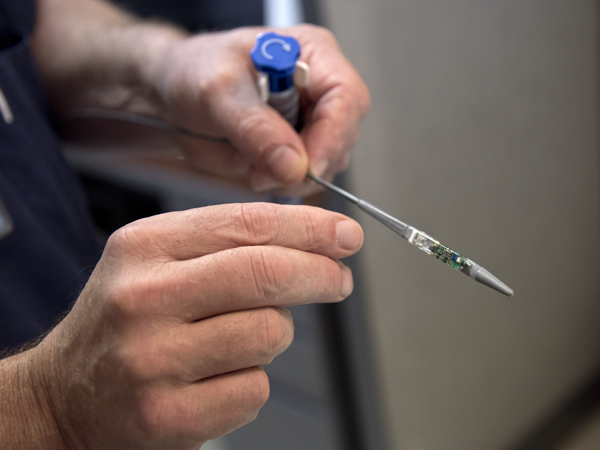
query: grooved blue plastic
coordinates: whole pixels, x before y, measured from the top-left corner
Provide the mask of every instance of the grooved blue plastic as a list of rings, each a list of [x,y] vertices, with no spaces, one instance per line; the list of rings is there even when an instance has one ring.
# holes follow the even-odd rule
[[[250,53],[251,59],[257,71],[267,73],[269,77],[269,88],[270,92],[282,92],[293,86],[293,82],[292,77],[295,70],[295,65],[300,55],[300,46],[297,40],[290,36],[280,35],[274,32],[268,32],[259,35],[253,48]]]

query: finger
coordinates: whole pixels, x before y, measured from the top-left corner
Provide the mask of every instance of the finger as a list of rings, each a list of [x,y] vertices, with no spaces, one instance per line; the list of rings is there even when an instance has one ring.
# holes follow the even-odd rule
[[[148,262],[154,259],[161,261],[191,259],[228,249],[245,246],[273,245],[291,248],[324,255],[334,259],[340,259],[355,253],[363,244],[363,233],[361,227],[353,220],[341,214],[314,207],[281,205],[265,203],[245,203],[243,204],[221,205],[159,215],[135,222],[119,230],[111,236],[107,248]]]
[[[237,311],[267,306],[279,306],[284,307],[301,304],[338,302],[350,295],[354,286],[351,271],[345,266],[327,257],[288,248],[271,246],[258,246],[238,248],[217,253],[192,261],[173,263],[182,266],[179,288],[180,297],[172,311],[180,311],[179,317],[189,322],[232,311]],[[202,274],[202,279],[195,283],[188,283],[189,289],[185,295],[182,291],[186,279],[190,279],[195,274]]]
[[[169,448],[189,448],[194,442],[198,445],[232,431],[252,421],[269,396],[269,381],[261,367],[253,367],[208,379],[180,388],[170,387],[151,392],[141,398],[138,422],[142,429],[148,430],[153,442],[157,448],[162,444]]]
[[[249,86],[226,89],[221,89],[207,99],[214,117],[231,143],[255,169],[250,176],[250,183],[256,191],[263,191],[285,185],[293,185],[303,180],[308,168],[308,157],[302,141],[291,125],[282,118],[280,114],[260,100],[253,80],[249,80]]]
[[[235,248],[192,260],[172,262],[159,266],[154,270],[139,274],[136,282],[123,287],[120,291],[127,293],[117,298],[115,307],[127,314],[159,315],[173,318],[179,322],[188,323],[225,313],[269,306],[279,306],[283,307],[300,304],[335,302],[343,300],[353,291],[353,281],[351,271],[344,265],[324,256],[276,246],[256,246]]]
[[[334,99],[328,104],[319,106],[314,110],[310,120],[302,130],[301,135],[308,150],[311,163],[309,168],[313,174],[323,177],[341,172],[346,168],[349,161],[349,152],[358,139],[359,131],[359,122],[354,115],[348,112],[348,106],[338,99]]]
[[[286,309],[274,307],[266,307],[218,315],[190,325],[191,342],[195,341],[203,344],[189,349],[190,353],[182,355],[185,359],[180,362],[188,368],[188,380],[193,381],[255,366],[260,366],[270,364],[274,358],[286,350],[293,341],[294,329],[292,316]],[[178,376],[185,372],[181,371]]]
[[[135,351],[130,354],[127,365],[130,375],[137,380],[170,379],[174,385],[186,385],[206,378],[255,366],[268,364],[292,344],[294,329],[291,314],[283,308],[266,307],[218,315],[196,322],[166,328],[165,330],[148,336],[139,336]]]

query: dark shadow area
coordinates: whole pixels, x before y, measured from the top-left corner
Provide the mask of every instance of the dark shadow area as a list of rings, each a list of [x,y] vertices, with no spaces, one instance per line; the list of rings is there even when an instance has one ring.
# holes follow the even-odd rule
[[[98,228],[107,236],[123,226],[136,220],[154,215],[160,214],[163,210],[159,200],[155,196],[136,190],[126,188],[89,174],[80,174],[80,178],[90,200],[90,209],[94,220]]]
[[[510,450],[556,450],[581,429],[587,421],[600,407],[600,367],[595,372],[595,376],[578,390],[554,412],[543,420],[539,426],[535,429],[518,444],[510,448]]]
[[[263,0],[230,0],[210,1],[188,0],[112,0],[118,5],[142,17],[147,18],[173,22],[178,24],[192,32],[208,30],[220,30],[243,26],[260,25],[263,21]]]

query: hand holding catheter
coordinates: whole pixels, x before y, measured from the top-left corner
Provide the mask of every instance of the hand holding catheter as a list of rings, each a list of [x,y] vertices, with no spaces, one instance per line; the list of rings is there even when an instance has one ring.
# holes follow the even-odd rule
[[[302,80],[301,88],[308,86],[308,67],[298,62],[300,47],[295,38],[269,32],[258,35],[255,45],[250,54],[255,67],[260,74],[258,84],[261,97],[273,107],[295,127],[299,129],[299,97],[295,84],[299,84],[297,80]],[[401,236],[419,249],[479,282],[508,296],[514,296],[514,291],[484,268],[471,260],[443,245],[427,234],[389,215],[365,201],[314,175],[309,172],[306,177],[345,198]],[[297,71],[303,75],[298,76]]]
[[[253,61],[260,74],[259,81],[259,90],[262,98],[277,110],[295,127],[299,127],[298,93],[295,86],[306,87],[308,83],[308,66],[297,60],[300,54],[300,46],[293,37],[276,35],[275,33],[268,33],[259,36],[253,51],[257,49],[264,60]],[[401,236],[419,249],[479,282],[510,297],[514,295],[514,291],[488,271],[473,261],[443,245],[427,234],[389,215],[367,202],[328,182],[309,172],[305,178],[315,182],[346,199]],[[117,120],[135,123],[206,140],[225,142],[227,140],[190,132],[165,121],[123,112],[88,108],[70,113],[62,119],[69,120],[94,117]],[[287,62],[279,65],[279,59],[282,53]],[[276,69],[269,69],[268,64],[274,61]]]

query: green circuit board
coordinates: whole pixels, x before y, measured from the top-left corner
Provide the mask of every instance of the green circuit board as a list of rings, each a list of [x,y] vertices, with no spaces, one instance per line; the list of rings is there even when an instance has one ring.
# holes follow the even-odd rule
[[[463,270],[468,261],[469,260],[462,255],[443,245],[437,242],[431,247],[431,255],[444,263],[457,270]]]
[[[418,248],[439,260],[445,264],[457,270],[462,271],[467,267],[470,267],[472,264],[469,259],[449,248],[445,246],[421,231],[416,230],[413,236],[409,241]]]

